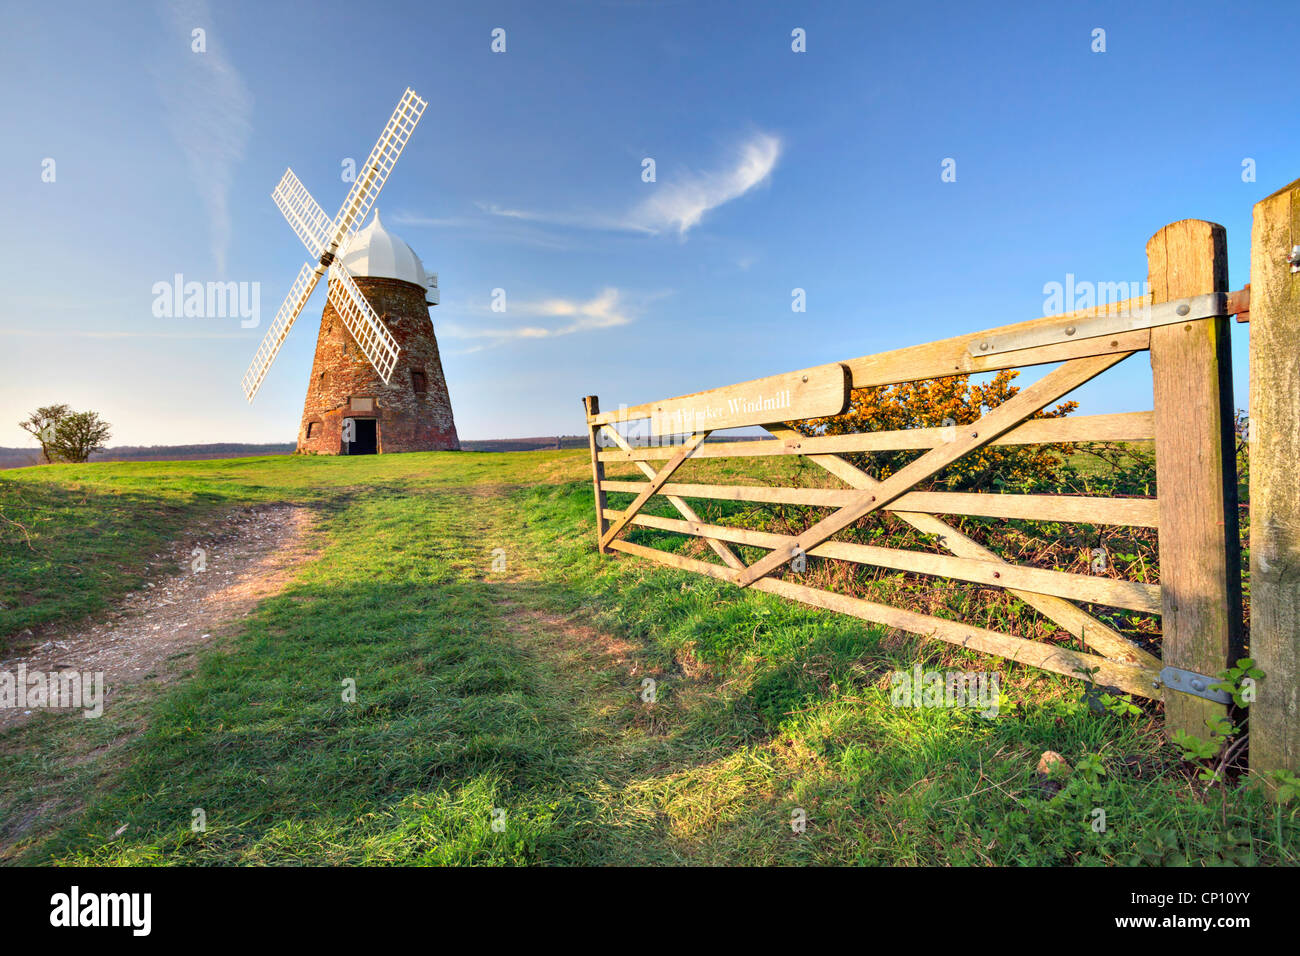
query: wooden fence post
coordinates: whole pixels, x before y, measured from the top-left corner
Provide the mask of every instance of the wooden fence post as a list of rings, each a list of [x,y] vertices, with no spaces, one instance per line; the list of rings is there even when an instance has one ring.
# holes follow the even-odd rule
[[[1150,353],[1153,377],[1162,613],[1162,663],[1213,677],[1241,655],[1240,543],[1238,530],[1233,396],[1227,317],[1155,327],[1151,330]],[[1222,226],[1199,220],[1185,220],[1165,226],[1146,244],[1153,304],[1213,292],[1227,292],[1226,232]],[[1206,721],[1225,712],[1224,705],[1168,688],[1164,692],[1167,734],[1181,730],[1205,739],[1209,736]]]
[[[605,517],[606,497],[601,485],[604,479],[604,464],[599,458],[600,447],[597,440],[597,434],[600,426],[593,424],[590,419],[599,413],[599,401],[597,396],[586,396],[584,400],[589,436],[597,528],[597,550],[604,555],[608,550],[603,540],[607,527],[607,521]]]
[[[1299,179],[1254,206],[1251,257],[1250,358],[1250,425],[1251,655],[1265,675],[1259,684],[1257,700],[1250,707],[1250,764],[1253,771],[1287,770],[1300,773],[1300,493],[1296,488],[1300,472],[1300,273],[1293,272],[1289,260],[1300,239],[1300,183]]]

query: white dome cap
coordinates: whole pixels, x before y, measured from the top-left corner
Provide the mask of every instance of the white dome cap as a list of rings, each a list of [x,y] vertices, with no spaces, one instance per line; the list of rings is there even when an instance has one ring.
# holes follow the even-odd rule
[[[428,288],[429,281],[421,261],[408,244],[384,228],[377,208],[370,224],[356,233],[340,261],[352,275],[360,277],[378,277],[398,279]]]

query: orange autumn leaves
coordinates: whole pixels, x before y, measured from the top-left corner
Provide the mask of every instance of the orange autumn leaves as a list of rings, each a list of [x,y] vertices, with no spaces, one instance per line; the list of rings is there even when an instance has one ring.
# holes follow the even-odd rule
[[[968,375],[853,390],[847,412],[831,418],[811,419],[795,425],[804,435],[812,436],[968,425],[1015,395],[1020,389],[1012,383],[1019,373],[1013,370],[1002,370],[985,384],[972,384]],[[984,446],[959,460],[930,481],[918,487],[964,490],[1023,489],[1038,486],[1054,476],[1070,446],[1059,445]],[[922,451],[887,451],[850,454],[846,457],[873,477],[881,481],[920,455]],[[1036,413],[1033,418],[1061,418],[1073,412],[1079,404],[1070,400]]]

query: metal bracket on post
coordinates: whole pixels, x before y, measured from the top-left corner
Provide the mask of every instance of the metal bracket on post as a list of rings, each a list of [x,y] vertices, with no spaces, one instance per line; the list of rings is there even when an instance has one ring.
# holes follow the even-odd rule
[[[1225,293],[1209,293],[1189,298],[1178,299],[1129,311],[1080,319],[1063,319],[1059,323],[1028,330],[975,337],[968,346],[969,354],[977,357],[1054,344],[1221,316],[1230,314]]]
[[[1196,672],[1171,666],[1164,666],[1160,672],[1160,681],[1170,689],[1224,704],[1231,704],[1234,700],[1229,692],[1210,688],[1220,680]]]

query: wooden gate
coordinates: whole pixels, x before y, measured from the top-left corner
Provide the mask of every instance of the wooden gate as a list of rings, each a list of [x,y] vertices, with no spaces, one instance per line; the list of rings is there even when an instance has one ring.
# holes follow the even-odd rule
[[[1249,316],[1249,290],[1228,294],[1224,229],[1212,223],[1186,219],[1165,227],[1147,243],[1150,294],[1084,311],[1049,317],[643,405],[602,412],[595,396],[585,398],[600,552],[618,551],[855,617],[1140,695],[1165,699],[1167,726],[1205,736],[1205,720],[1225,712],[1225,696],[1208,685],[1243,649],[1233,409],[1228,316]],[[988,446],[1097,441],[1154,441],[1158,498],[922,491],[915,487],[971,453]],[[1076,650],[814,587],[773,574],[800,556],[816,556],[1003,588],[1082,642],[1088,650]],[[967,515],[1156,528],[1160,561],[1159,585],[1008,563],[938,515]],[[1048,364],[1054,368],[970,425],[837,435],[804,435],[789,423],[843,413],[852,389]],[[696,484],[671,481],[688,458],[799,456],[843,482],[843,489]],[[1149,410],[1068,418],[1031,418],[1073,389],[1145,351],[1153,368],[1153,407]],[[688,503],[691,498],[810,505],[835,509],[795,535],[704,523]],[[838,542],[835,535],[882,509],[938,541],[945,554]],[[1161,657],[1148,652],[1078,603],[1160,614]],[[619,536],[635,525],[700,537],[718,555],[719,564],[633,543]],[[846,453],[909,449],[923,453],[879,482],[843,457]],[[759,425],[777,440],[706,441],[712,430]],[[632,462],[646,481],[606,480],[605,465]],[[681,517],[669,518],[642,513],[653,495],[665,498]],[[765,548],[768,554],[746,566],[731,545]],[[634,446],[616,425],[634,421],[647,440]],[[626,508],[607,506],[610,491],[636,495]]]

